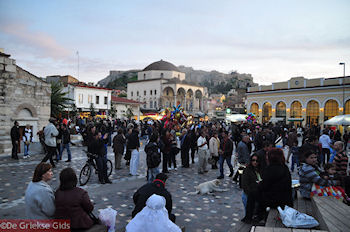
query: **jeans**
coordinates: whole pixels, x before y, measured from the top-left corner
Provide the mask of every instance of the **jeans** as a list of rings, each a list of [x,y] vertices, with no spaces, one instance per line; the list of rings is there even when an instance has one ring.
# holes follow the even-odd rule
[[[156,176],[156,175],[160,173],[159,170],[159,168],[157,167],[155,168],[149,168],[148,171],[148,183],[152,183]]]
[[[53,155],[54,155],[56,151],[56,147],[47,146],[46,144],[47,149],[47,153],[46,155],[41,162],[45,163],[48,159],[49,159],[52,166],[52,167],[56,167],[55,166],[53,159]]]
[[[292,155],[291,172],[292,171],[293,173],[294,169],[294,165],[296,164],[298,168],[300,166],[299,161],[299,160],[298,156],[294,155]]]
[[[24,156],[30,155],[29,154],[29,152],[28,154],[29,150],[29,143],[27,146],[24,142]]]
[[[98,171],[98,177],[100,182],[106,181],[108,180],[107,171],[107,161],[106,157],[102,156],[98,156],[96,159],[96,163]]]
[[[220,176],[224,176],[224,172],[223,167],[225,159],[226,161],[226,162],[230,169],[230,172],[233,173],[233,167],[231,163],[231,156],[227,156],[227,157],[220,156],[219,158],[220,172]]]
[[[130,168],[130,174],[134,176],[137,175],[137,171],[139,163],[139,151],[138,153],[137,149],[133,149],[131,153]]]
[[[67,150],[68,156],[68,160],[71,160],[71,153],[69,143],[65,144],[61,144],[60,151],[58,159],[60,160],[62,158],[62,154],[65,148]]]
[[[248,197],[247,194],[244,193],[244,191],[242,191],[242,202],[244,206],[246,212],[246,210]]]

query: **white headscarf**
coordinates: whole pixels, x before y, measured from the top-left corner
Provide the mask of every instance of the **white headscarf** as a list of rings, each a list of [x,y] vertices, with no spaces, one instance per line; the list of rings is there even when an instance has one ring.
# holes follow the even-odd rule
[[[164,197],[154,194],[149,197],[144,208],[130,221],[126,227],[126,232],[181,232],[181,229],[169,219],[167,210],[165,209],[166,201]]]

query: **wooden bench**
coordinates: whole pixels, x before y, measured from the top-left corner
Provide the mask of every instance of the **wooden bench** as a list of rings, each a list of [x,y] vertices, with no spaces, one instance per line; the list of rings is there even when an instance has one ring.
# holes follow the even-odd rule
[[[257,226],[253,226],[250,232],[327,232],[325,231],[310,229],[303,229],[285,228],[277,228],[269,227]]]
[[[315,209],[316,217],[320,224],[320,229],[331,231],[338,232],[350,231],[350,207],[345,204],[341,201],[336,199],[335,197],[329,196],[321,196],[323,197],[314,196],[312,199],[313,206]]]
[[[297,196],[293,203],[293,208],[297,210],[302,213],[304,213],[313,217],[316,218],[315,215],[314,207],[311,200],[305,200],[297,191]],[[267,227],[278,228],[286,228],[279,217],[279,213],[277,209],[270,209],[266,222],[265,226]]]

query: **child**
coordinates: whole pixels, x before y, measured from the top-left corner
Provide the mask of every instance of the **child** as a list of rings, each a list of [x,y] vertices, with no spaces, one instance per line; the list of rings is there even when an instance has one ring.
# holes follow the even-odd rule
[[[323,171],[320,175],[320,177],[326,180],[333,180],[334,178],[334,176],[336,172],[336,165],[333,163],[328,163],[324,165],[324,173]]]
[[[299,158],[299,147],[298,147],[296,142],[294,142],[292,148],[291,147],[292,160],[291,169],[292,173],[294,170],[294,166],[296,163],[298,168],[300,167]]]

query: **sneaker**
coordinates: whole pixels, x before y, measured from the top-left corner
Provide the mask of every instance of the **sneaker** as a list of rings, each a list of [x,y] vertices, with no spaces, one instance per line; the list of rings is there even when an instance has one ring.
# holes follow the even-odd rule
[[[23,159],[27,159],[28,157],[27,156],[23,156]]]
[[[175,171],[177,171],[177,168],[174,168]]]
[[[71,160],[67,160],[64,162],[71,162]]]
[[[224,176],[218,176],[217,179],[224,179]]]
[[[27,158],[30,158],[32,156],[28,155],[27,154]]]
[[[173,168],[171,167],[167,170],[173,170]]]

